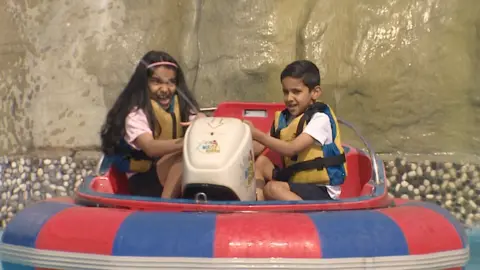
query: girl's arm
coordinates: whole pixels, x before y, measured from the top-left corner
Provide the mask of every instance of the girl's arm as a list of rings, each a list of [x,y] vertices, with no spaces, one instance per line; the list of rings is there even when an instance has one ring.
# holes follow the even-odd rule
[[[126,133],[125,140],[133,147],[141,150],[150,157],[158,157],[175,152],[181,151],[183,146],[183,139],[157,140],[154,139],[152,133],[153,133],[149,126],[147,118],[143,110],[137,110],[132,112],[127,116],[125,125]]]
[[[146,153],[150,157],[159,157],[168,154],[176,152],[181,151],[183,147],[183,138],[178,139],[160,140],[155,140],[151,133],[145,133],[138,136],[132,143]]]

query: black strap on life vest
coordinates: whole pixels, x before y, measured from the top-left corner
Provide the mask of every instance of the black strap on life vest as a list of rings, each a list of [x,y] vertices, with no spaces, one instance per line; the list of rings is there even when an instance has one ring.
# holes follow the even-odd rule
[[[273,177],[273,179],[280,181],[288,182],[295,173],[302,171],[311,170],[315,169],[322,170],[327,167],[332,166],[339,165],[343,164],[346,160],[345,155],[341,153],[341,155],[323,158],[319,157],[312,160],[296,163],[288,167],[284,168],[276,168]]]
[[[122,156],[127,159],[142,160],[147,160],[152,161],[156,159],[150,157],[145,153],[143,151],[132,148],[123,138],[119,143],[117,147],[117,154]]]
[[[278,139],[280,136],[280,129],[275,129],[275,120],[274,120],[271,127],[270,132],[270,136],[274,137]]]
[[[306,161],[301,162],[293,164],[288,167],[284,168],[279,168],[275,169],[273,177],[275,180],[288,182],[292,176],[298,172],[303,171],[316,169],[318,170],[322,170],[327,167],[331,166],[340,165],[346,162],[346,158],[344,152],[340,155],[328,157],[319,157],[312,160]],[[296,137],[303,132],[304,125],[308,124],[314,114],[318,112],[325,112],[327,105],[320,102],[316,102],[307,108],[307,109],[299,121],[295,135]],[[274,127],[272,126],[271,134],[273,130],[274,137],[279,138],[280,133],[280,129],[274,130]],[[292,162],[298,160],[298,155],[291,157]]]

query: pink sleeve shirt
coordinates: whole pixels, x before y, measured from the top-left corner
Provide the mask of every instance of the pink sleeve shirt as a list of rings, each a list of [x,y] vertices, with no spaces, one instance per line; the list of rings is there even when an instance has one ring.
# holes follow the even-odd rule
[[[128,114],[125,120],[125,136],[124,138],[127,143],[135,149],[140,150],[133,142],[141,135],[147,133],[154,134],[150,128],[147,117],[145,113],[142,109],[137,109],[139,110],[134,110]],[[127,173],[127,179],[137,173]],[[191,122],[195,117],[195,115],[191,115],[189,118]]]
[[[125,140],[129,145],[138,150],[140,149],[133,144],[136,138],[143,134],[148,133],[153,134],[152,129],[151,131],[145,112],[141,109],[137,109],[139,110],[134,110],[127,115],[125,122]]]
[[[135,149],[139,150],[139,148],[135,146],[133,142],[134,142],[136,138],[143,134],[148,133],[153,134],[152,129],[151,131],[145,112],[141,109],[137,109],[139,110],[134,110],[127,115],[125,122],[125,131],[126,133],[124,138],[127,143]],[[195,117],[195,115],[190,115],[189,120],[192,121]]]

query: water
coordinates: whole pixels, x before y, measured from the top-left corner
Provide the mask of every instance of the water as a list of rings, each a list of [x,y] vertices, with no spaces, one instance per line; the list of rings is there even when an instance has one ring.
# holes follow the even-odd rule
[[[469,232],[470,251],[470,255],[471,257],[469,263],[466,268],[466,270],[469,270],[480,269],[480,228],[477,228],[472,231]]]
[[[480,228],[471,231],[469,231],[470,253],[471,258],[466,268],[466,270],[476,270],[480,269]],[[0,270],[3,270],[2,265],[1,263],[0,263]],[[2,235],[3,231],[0,231],[0,240]],[[21,268],[20,266],[18,270],[22,269]],[[1,258],[0,256],[0,262],[1,262]]]

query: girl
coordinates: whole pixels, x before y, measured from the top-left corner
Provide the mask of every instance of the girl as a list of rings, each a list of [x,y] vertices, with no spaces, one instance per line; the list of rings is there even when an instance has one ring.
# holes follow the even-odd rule
[[[176,60],[166,52],[158,51],[151,51],[144,55],[127,85],[121,93],[108,113],[101,131],[101,139],[102,151],[107,155],[113,156],[113,165],[119,170],[127,174],[129,191],[132,195],[157,196],[161,194],[161,198],[172,198],[179,195],[181,182],[183,136],[186,128],[181,126],[182,123],[190,121],[196,116],[206,116],[203,114],[193,115],[192,111],[199,111],[198,105],[186,84],[183,72]],[[181,91],[180,95],[176,94]]]

